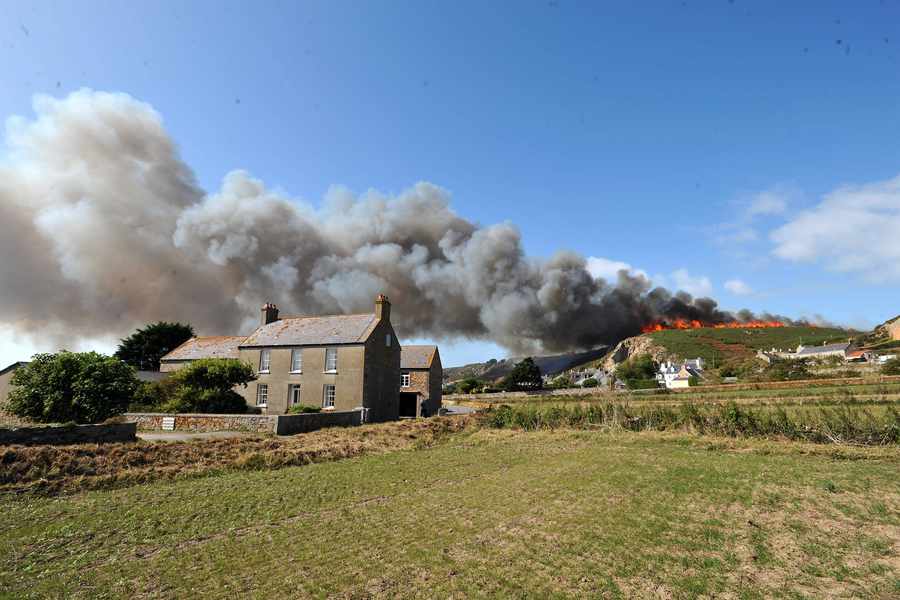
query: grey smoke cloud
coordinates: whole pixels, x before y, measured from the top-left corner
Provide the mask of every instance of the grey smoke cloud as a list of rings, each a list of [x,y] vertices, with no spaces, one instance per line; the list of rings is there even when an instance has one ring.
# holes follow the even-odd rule
[[[228,172],[219,190],[209,194],[201,190],[153,108],[128,96],[83,89],[61,100],[41,95],[34,100],[35,119],[9,119],[0,174],[0,321],[27,333],[62,338],[126,335],[136,326],[159,319],[188,321],[201,333],[239,333],[251,330],[261,302],[275,301],[285,313],[323,314],[368,311],[377,292],[390,295],[396,329],[404,336],[488,338],[518,353],[586,348],[637,333],[648,321],[678,317],[720,321],[737,318],[718,310],[715,301],[651,287],[645,278],[622,271],[615,283],[591,277],[583,257],[564,251],[544,260],[525,256],[518,228],[507,222],[482,228],[454,213],[447,190],[423,181],[392,198],[373,191],[357,196],[341,186],[330,189],[321,210],[272,190],[243,170]]]

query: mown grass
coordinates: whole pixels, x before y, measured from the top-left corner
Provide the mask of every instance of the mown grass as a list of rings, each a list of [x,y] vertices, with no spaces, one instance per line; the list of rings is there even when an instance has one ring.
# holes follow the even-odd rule
[[[0,515],[0,595],[11,598],[66,597],[74,598],[411,597],[675,597],[790,598],[805,597],[892,598],[900,594],[900,454],[896,448],[859,448],[690,437],[670,434],[558,430],[532,432],[480,429],[456,434],[435,446],[277,470],[234,471],[197,479],[159,482],[55,498],[8,498]]]

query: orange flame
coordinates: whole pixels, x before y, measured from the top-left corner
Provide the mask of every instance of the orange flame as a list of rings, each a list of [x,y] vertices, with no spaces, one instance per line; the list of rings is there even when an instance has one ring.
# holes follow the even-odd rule
[[[770,328],[785,327],[785,323],[778,321],[753,321],[741,322],[737,321],[724,323],[706,323],[696,320],[687,320],[679,318],[672,321],[665,322],[661,321],[652,323],[641,328],[642,333],[648,333],[665,330],[674,329],[724,328],[733,329],[749,329]]]

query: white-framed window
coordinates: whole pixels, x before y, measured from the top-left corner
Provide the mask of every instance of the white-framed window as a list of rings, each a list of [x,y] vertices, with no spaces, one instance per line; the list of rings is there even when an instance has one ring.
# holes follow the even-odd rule
[[[332,372],[337,371],[337,348],[326,348],[325,363],[325,372]]]
[[[401,373],[401,387],[405,388],[410,386],[410,374],[407,372],[403,372],[405,373]]]
[[[296,348],[291,350],[291,373],[302,373],[302,349]]]
[[[263,407],[267,406],[268,390],[268,384],[258,384],[257,389],[256,402],[257,406]]]
[[[293,406],[301,404],[302,399],[301,394],[301,386],[298,384],[293,384],[288,386],[289,394],[289,404]]]
[[[392,337],[390,333],[386,334],[386,346],[389,347],[391,346],[392,341]]]
[[[327,384],[323,386],[323,408],[333,408],[335,405],[335,385]]]
[[[259,373],[267,373],[270,371],[270,367],[271,351],[268,349],[264,349],[260,351],[260,356]]]

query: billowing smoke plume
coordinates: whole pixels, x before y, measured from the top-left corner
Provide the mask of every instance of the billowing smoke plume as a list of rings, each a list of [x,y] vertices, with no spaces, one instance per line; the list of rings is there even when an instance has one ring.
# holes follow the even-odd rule
[[[508,223],[481,228],[452,212],[448,192],[429,183],[420,183],[394,198],[372,192],[356,197],[342,187],[330,190],[321,211],[269,189],[243,171],[229,172],[218,192],[208,195],[198,187],[191,169],[182,162],[156,111],[126,95],[81,90],[62,100],[41,96],[35,99],[36,120],[10,119],[6,129],[6,155],[0,165],[0,321],[34,335],[76,337],[127,334],[136,326],[158,319],[190,321],[201,334],[249,333],[263,301],[277,302],[283,313],[319,314],[370,311],[377,292],[386,292],[393,303],[395,327],[402,336],[487,338],[516,351],[554,351],[588,347],[638,333],[644,324],[668,317],[718,322],[739,318],[718,310],[715,301],[650,287],[646,279],[622,274],[611,284],[590,275],[581,256],[564,251],[545,261],[525,257],[517,228]]]

